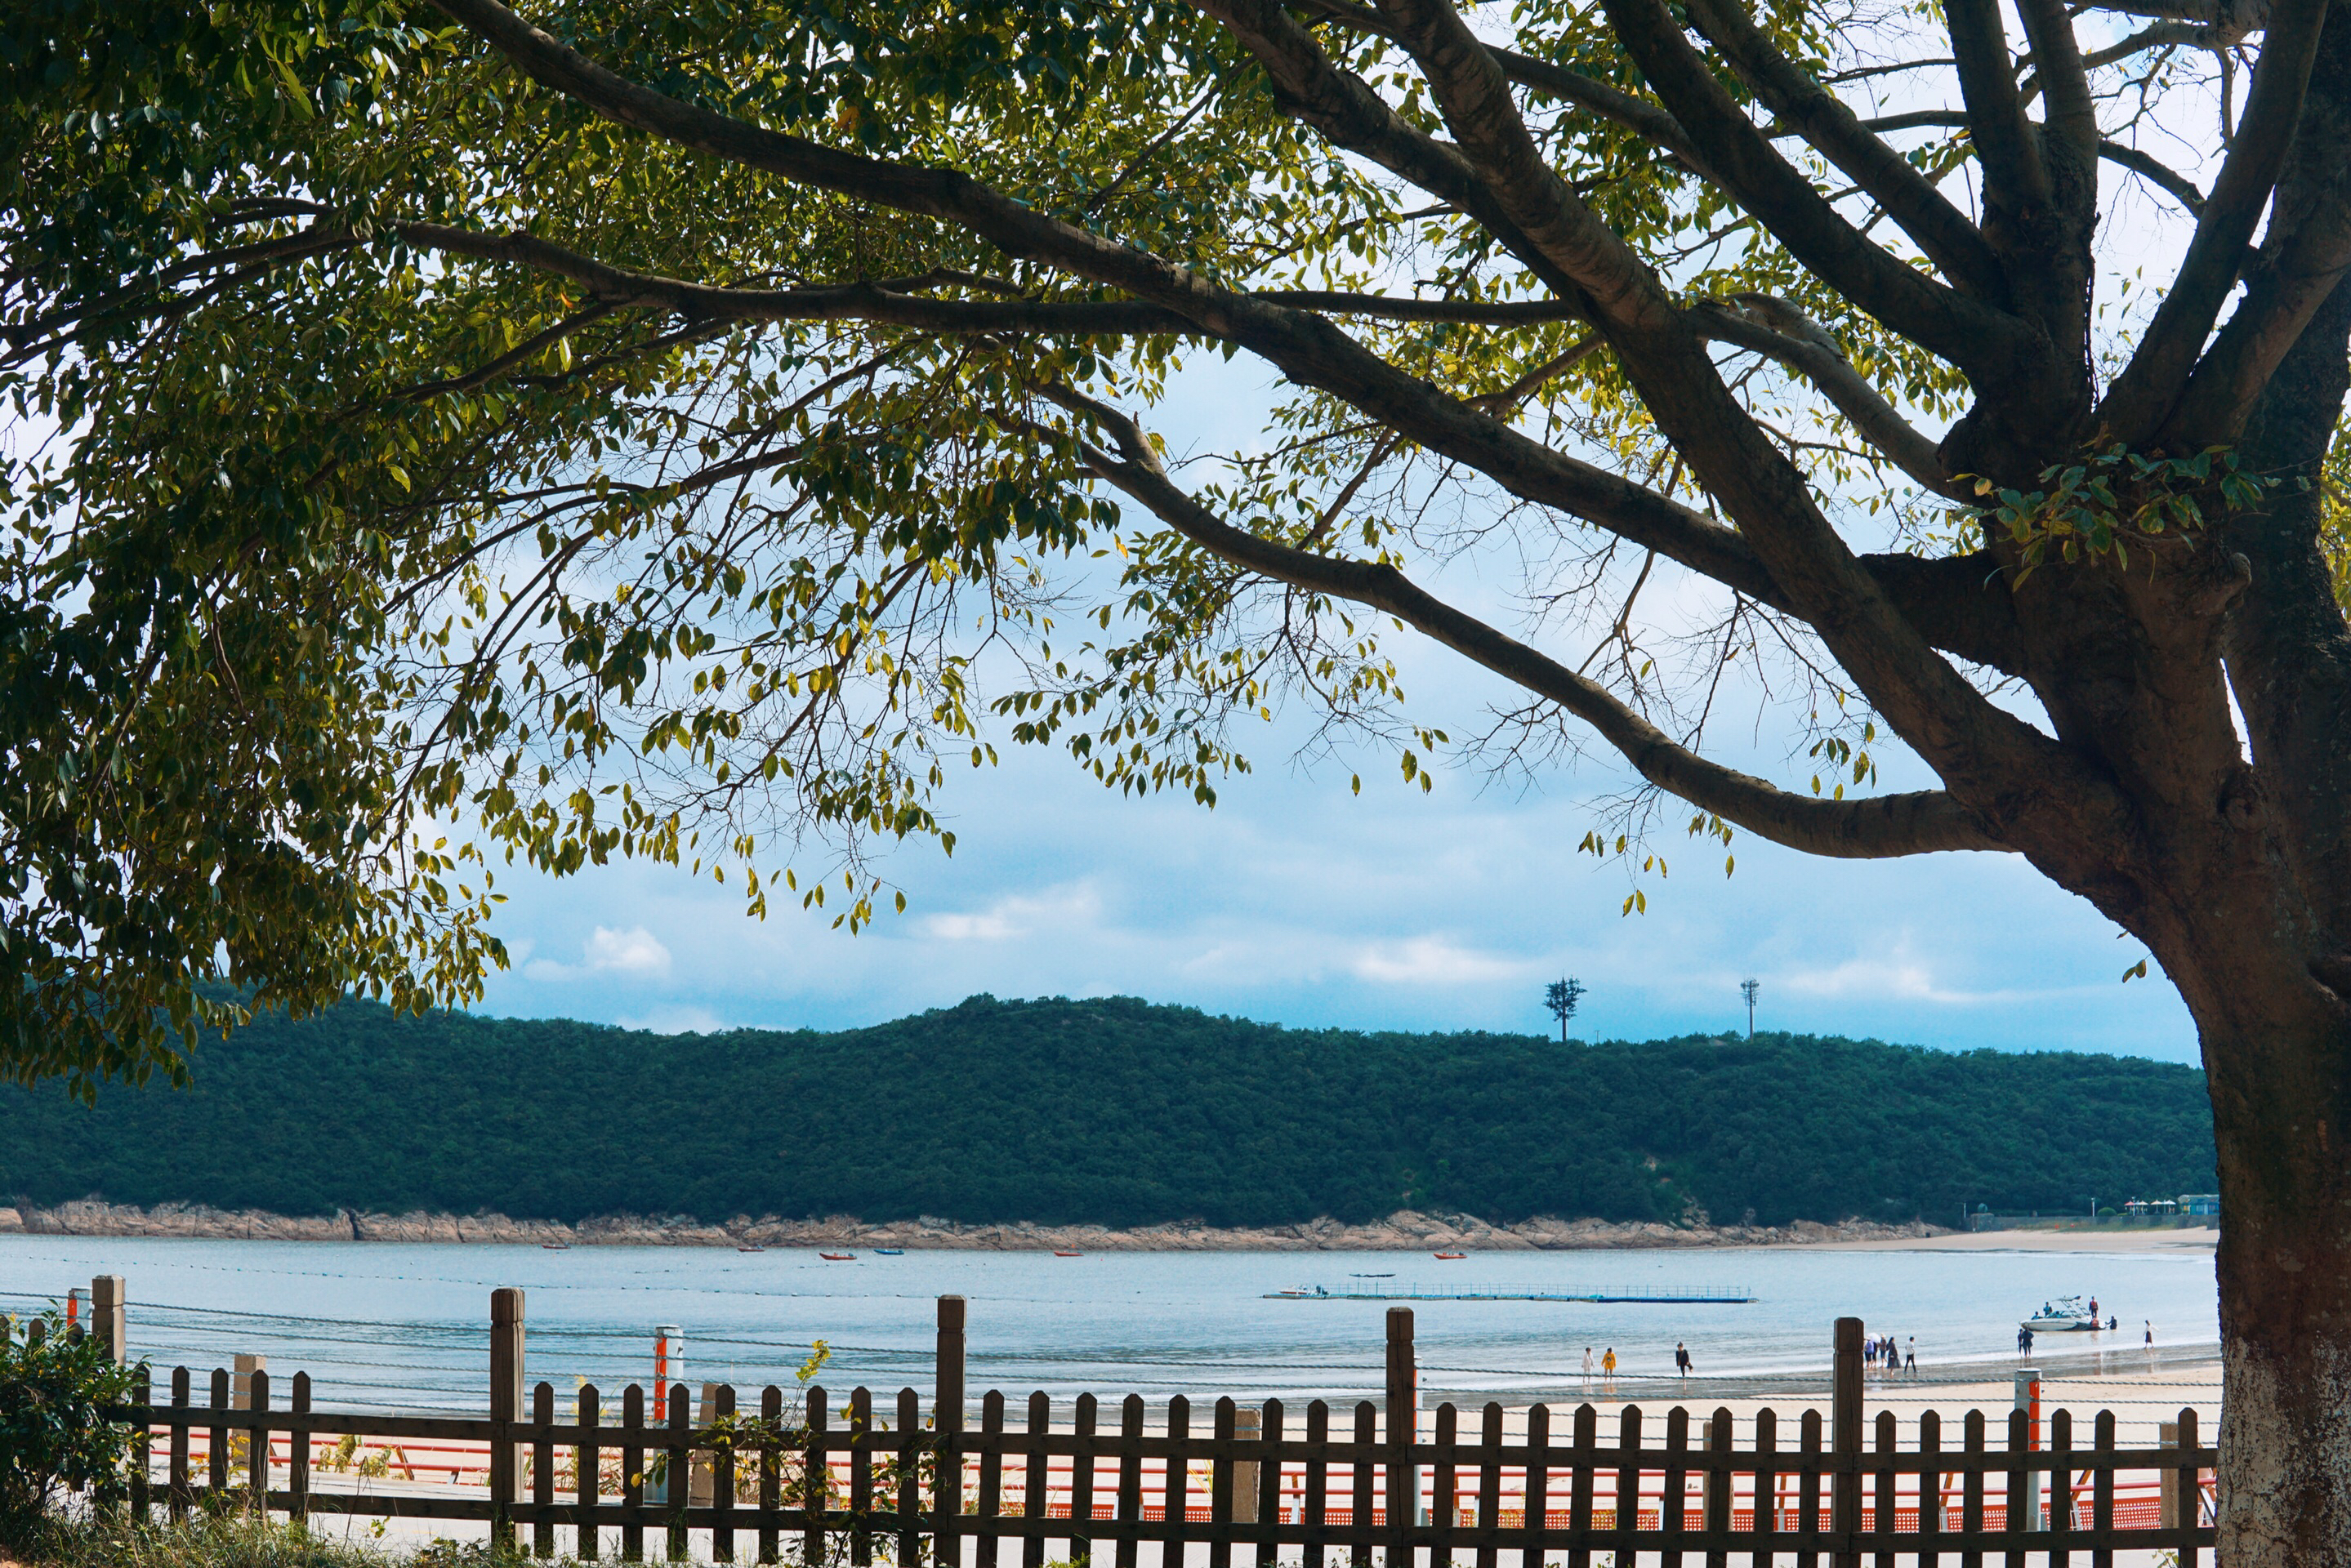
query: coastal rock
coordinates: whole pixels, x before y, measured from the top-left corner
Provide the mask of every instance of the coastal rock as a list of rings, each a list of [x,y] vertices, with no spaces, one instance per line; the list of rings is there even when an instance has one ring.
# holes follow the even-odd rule
[[[339,1212],[330,1216],[295,1217],[178,1203],[143,1209],[86,1199],[53,1206],[0,1207],[0,1233],[524,1245],[730,1246],[1104,1251],[1511,1251],[1799,1245],[1932,1236],[1949,1231],[1917,1220],[1895,1225],[1853,1219],[1833,1225],[1802,1220],[1780,1228],[1535,1217],[1500,1227],[1476,1216],[1400,1210],[1378,1220],[1350,1225],[1326,1216],[1294,1225],[1222,1229],[1196,1220],[1125,1229],[1092,1225],[1047,1226],[1031,1221],[974,1225],[930,1217],[869,1224],[846,1215],[800,1219],[738,1214],[719,1225],[684,1216],[610,1215],[571,1223],[487,1214]]]

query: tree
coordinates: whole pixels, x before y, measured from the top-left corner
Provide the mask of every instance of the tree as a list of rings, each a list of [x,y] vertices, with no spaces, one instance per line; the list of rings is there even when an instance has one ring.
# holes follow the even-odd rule
[[[1520,692],[1463,753],[1532,770],[1597,738],[1640,782],[1584,847],[1656,877],[1659,799],[1727,848],[1738,831],[1828,857],[2013,852],[2146,943],[2198,1021],[2230,1220],[2219,1259],[2230,1414],[2220,1472],[2224,1563],[2351,1562],[2351,666],[2336,447],[2351,332],[2351,14],[2320,0],[2022,0],[1884,13],[1834,0],[1530,2],[1468,19],[1439,0],[896,5],[461,0],[44,0],[5,21],[5,372],[21,417],[0,639],[0,878],[11,1066],[21,1076],[178,1071],[188,1030],[233,1024],[242,998],[306,1009],[357,987],[413,1005],[470,992],[491,962],[494,857],[563,872],[622,853],[736,875],[755,911],[782,888],[860,926],[888,890],[861,846],[946,832],[932,810],[951,763],[1008,740],[1063,746],[1112,787],[1215,794],[1241,720],[1292,701],[1395,754],[1409,782],[1450,733],[1403,711],[1382,633],[1407,626]],[[1187,356],[1244,357],[1282,383],[1263,442],[1176,463],[1145,422]],[[1722,670],[1754,670],[1822,773],[1788,789],[1706,754]],[[1525,564],[1518,626],[1448,587],[1448,555]],[[1889,738],[1938,787],[1870,794]],[[2214,146],[2209,190],[2151,149]]]
[[[1545,993],[1545,1007],[1560,1024],[1562,1044],[1567,1044],[1567,1027],[1585,990],[1579,979],[1566,978],[1547,984]]]

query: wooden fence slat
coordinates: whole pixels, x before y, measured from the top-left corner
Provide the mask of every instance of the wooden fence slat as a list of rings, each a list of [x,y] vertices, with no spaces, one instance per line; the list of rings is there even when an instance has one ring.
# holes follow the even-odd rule
[[[922,1420],[917,1393],[913,1388],[902,1388],[897,1402],[896,1514],[899,1521],[895,1562],[909,1568],[920,1563],[921,1539],[919,1521],[922,1516]]]
[[[1574,1413],[1572,1442],[1575,1456],[1571,1475],[1570,1528],[1579,1544],[1569,1552],[1569,1568],[1590,1568],[1591,1550],[1580,1543],[1593,1527],[1595,1498],[1594,1467],[1592,1456],[1597,1449],[1597,1411],[1593,1405],[1585,1401]]]
[[[1210,1459],[1210,1522],[1218,1526],[1234,1523],[1235,1460],[1227,1453],[1217,1452]],[[1228,1397],[1222,1397],[1213,1405],[1212,1433],[1221,1445],[1236,1438],[1238,1412],[1235,1402]],[[1209,1568],[1231,1568],[1231,1548],[1229,1542],[1221,1539],[1211,1541],[1207,1554]]]
[[[2094,1531],[2102,1534],[2113,1528],[2114,1499],[2114,1472],[2102,1464],[2095,1471],[2092,1523]],[[2101,1459],[2110,1455],[2115,1446],[2116,1420],[2111,1409],[2097,1414],[2094,1429],[2094,1449]],[[2092,1552],[2092,1568],[2113,1568],[2112,1547],[2095,1548]]]
[[[129,1458],[131,1468],[128,1503],[131,1523],[142,1528],[150,1524],[150,1474],[152,1458],[152,1423],[141,1423],[136,1428]],[[151,1373],[143,1365],[135,1369],[133,1388],[138,1404],[152,1405]],[[5,1339],[7,1329],[0,1324],[0,1339]]]
[[[1303,1531],[1300,1568],[1327,1568],[1326,1560],[1329,1500],[1329,1460],[1322,1452],[1330,1440],[1330,1406],[1325,1399],[1310,1400],[1306,1412],[1305,1439],[1308,1446],[1301,1480],[1300,1523]]]
[[[1458,1411],[1450,1401],[1439,1403],[1436,1413],[1435,1438],[1437,1458],[1433,1469],[1428,1519],[1432,1532],[1431,1568],[1454,1568],[1453,1542],[1458,1523]]]
[[[1815,1544],[1821,1531],[1822,1472],[1816,1468],[1823,1449],[1823,1424],[1818,1409],[1806,1409],[1800,1423],[1800,1451],[1803,1465],[1798,1482],[1799,1528],[1802,1539],[1808,1543],[1796,1553],[1797,1568],[1818,1568],[1820,1552]]]
[[[287,1513],[295,1524],[307,1524],[309,1514],[308,1501],[311,1479],[311,1431],[307,1418],[311,1412],[312,1383],[308,1372],[298,1372],[294,1376],[291,1391],[292,1423],[289,1427],[289,1487],[293,1501]]]
[[[824,1562],[824,1532],[821,1521],[830,1501],[830,1415],[828,1393],[820,1386],[810,1386],[804,1393],[805,1449],[801,1465],[801,1505],[810,1521],[803,1532],[802,1563],[815,1568]]]
[[[623,1390],[622,1438],[620,1453],[622,1474],[624,1514],[622,1533],[622,1555],[624,1562],[635,1563],[643,1560],[645,1456],[643,1449],[644,1390],[642,1385],[632,1383]]]
[[[758,1563],[775,1564],[780,1558],[780,1532],[775,1517],[782,1506],[782,1455],[776,1441],[762,1442],[756,1461],[757,1510],[758,1518],[755,1552]],[[771,1439],[781,1437],[783,1416],[783,1394],[780,1386],[772,1384],[762,1387],[758,1419]],[[862,1386],[853,1397],[853,1408],[857,1399],[871,1399]],[[861,1463],[866,1459],[863,1450],[860,1450]]]
[[[1664,1568],[1682,1568],[1683,1554],[1679,1548],[1679,1539],[1685,1532],[1684,1507],[1687,1500],[1687,1473],[1679,1461],[1688,1445],[1688,1416],[1686,1407],[1677,1405],[1667,1414],[1666,1440],[1667,1464],[1661,1495],[1661,1527],[1667,1542],[1659,1558]]]
[[[1036,1521],[1047,1517],[1050,1480],[1050,1460],[1042,1446],[1029,1449],[1023,1480],[1023,1517]],[[1043,1391],[1031,1393],[1028,1407],[1028,1431],[1033,1438],[1049,1435],[1051,1425],[1050,1398]],[[1022,1568],[1043,1568],[1046,1542],[1041,1535],[1029,1536],[1023,1542]]]
[[[535,1503],[545,1506],[555,1501],[554,1446],[548,1434],[555,1420],[553,1385],[542,1379],[532,1390],[531,1496]],[[543,1518],[533,1524],[532,1555],[551,1559],[555,1551],[555,1525]]]
[[[1733,1417],[1728,1407],[1718,1407],[1709,1420],[1707,1448],[1722,1468],[1709,1468],[1706,1478],[1705,1528],[1710,1537],[1718,1537],[1730,1532],[1735,1474],[1729,1468],[1734,1435]],[[1728,1568],[1729,1554],[1726,1549],[1710,1545],[1707,1550],[1708,1568]]]
[[[2193,1456],[2199,1449],[2199,1417],[2194,1408],[2183,1407],[2178,1417],[2178,1443],[2182,1454],[2177,1488],[2179,1512],[2176,1523],[2184,1531],[2192,1531],[2200,1524],[2201,1501],[2201,1461]],[[2191,1535],[2183,1535],[2179,1550],[2179,1568],[2200,1568],[2202,1551]]]
[[[1938,1568],[1938,1539],[1943,1527],[1943,1501],[1939,1466],[1940,1437],[1940,1416],[1931,1409],[1924,1412],[1919,1418],[1919,1449],[1923,1463],[1931,1462],[1938,1468],[1921,1470],[1919,1478],[1919,1529],[1922,1536],[1917,1559],[1917,1568]]]
[[[732,1384],[722,1384],[715,1390],[716,1417],[727,1430],[729,1439],[715,1448],[708,1461],[712,1481],[712,1502],[719,1516],[712,1530],[712,1562],[733,1563],[735,1552],[735,1533],[733,1519],[737,1501],[738,1431],[734,1421],[737,1411],[737,1394]]]
[[[994,1522],[1002,1517],[1002,1438],[1004,1430],[1005,1402],[1000,1390],[990,1389],[983,1399],[977,1509],[979,1568],[998,1568],[1000,1532]]]
[[[1136,1533],[1143,1521],[1141,1492],[1141,1442],[1144,1428],[1144,1404],[1140,1395],[1130,1395],[1123,1401],[1121,1435],[1117,1449],[1118,1477],[1116,1521],[1136,1529],[1119,1532],[1116,1552],[1116,1568],[1136,1568],[1138,1551]]]
[[[1619,1449],[1621,1454],[1613,1516],[1614,1528],[1621,1533],[1638,1529],[1640,1522],[1640,1497],[1641,1462],[1639,1459],[1643,1417],[1639,1407],[1626,1404],[1620,1411]]]
[[[685,1512],[691,1501],[692,1483],[692,1416],[690,1389],[682,1380],[670,1384],[665,1402],[668,1419],[664,1450],[664,1513],[666,1517],[666,1555],[671,1562],[684,1561],[690,1554],[690,1545]]]
[[[1753,1497],[1753,1528],[1758,1537],[1755,1550],[1750,1553],[1750,1568],[1771,1568],[1774,1561],[1774,1537],[1780,1532],[1781,1520],[1780,1475],[1773,1463],[1777,1447],[1777,1415],[1772,1409],[1764,1407],[1755,1417]]]
[[[585,1438],[575,1447],[575,1500],[582,1509],[595,1509],[601,1498],[601,1449],[592,1438]],[[594,1384],[582,1384],[576,1395],[576,1423],[584,1429],[594,1429],[601,1422],[601,1395]],[[598,1529],[592,1524],[577,1527],[574,1555],[582,1562],[598,1561],[601,1546]]]
[[[216,1502],[228,1492],[231,1458],[228,1437],[229,1428],[216,1420],[208,1436],[208,1481],[213,1501]],[[211,1407],[216,1415],[228,1409],[230,1403],[230,1382],[227,1368],[215,1368],[212,1374],[210,1392]]]
[[[1166,1464],[1163,1516],[1163,1568],[1184,1568],[1188,1517],[1190,1477],[1188,1464],[1171,1457]],[[1166,1436],[1178,1444],[1189,1435],[1190,1403],[1187,1397],[1177,1394],[1167,1402]]]
[[[1094,1515],[1094,1491],[1096,1452],[1093,1442],[1098,1418],[1098,1401],[1092,1393],[1083,1393],[1077,1397],[1073,1417],[1072,1477],[1071,1511],[1073,1522],[1069,1562],[1091,1562],[1093,1547],[1091,1524]]]
[[[169,1515],[174,1524],[185,1521],[192,1495],[190,1470],[190,1432],[187,1411],[191,1402],[191,1380],[189,1369],[183,1366],[173,1369],[171,1385],[172,1413],[169,1418],[167,1472]]]
[[[1880,1410],[1875,1421],[1876,1449],[1879,1461],[1876,1469],[1876,1504],[1872,1532],[1876,1539],[1876,1568],[1896,1568],[1896,1544],[1898,1518],[1898,1475],[1893,1467],[1898,1446],[1898,1432],[1896,1416],[1889,1410]]]
[[[1962,1531],[1970,1542],[1961,1552],[1962,1568],[1982,1568],[1983,1553],[1980,1544],[1973,1543],[1984,1527],[1984,1471],[1970,1465],[1963,1480]],[[1971,1459],[1980,1459],[1986,1450],[1986,1421],[1981,1409],[1970,1409],[1965,1417],[1963,1439],[1965,1454]]]
[[[1525,1439],[1529,1456],[1523,1490],[1523,1521],[1527,1532],[1520,1560],[1520,1568],[1533,1568],[1546,1561],[1542,1543],[1550,1510],[1552,1457],[1549,1407],[1540,1403],[1531,1407],[1526,1417]]]
[[[1371,1400],[1363,1400],[1356,1405],[1354,1428],[1354,1455],[1350,1463],[1351,1489],[1351,1527],[1369,1527],[1374,1523],[1375,1497],[1374,1464],[1367,1458],[1378,1438],[1378,1410]],[[1350,1568],[1371,1568],[1374,1549],[1368,1538],[1357,1533],[1350,1542]]]
[[[1252,1521],[1259,1526],[1259,1539],[1252,1553],[1251,1568],[1277,1568],[1282,1534],[1285,1464],[1280,1459],[1269,1458],[1255,1464],[1252,1486],[1244,1490],[1243,1501],[1251,1503]],[[1280,1455],[1288,1444],[1287,1408],[1280,1398],[1269,1398],[1259,1411],[1259,1432],[1267,1455]]]
[[[850,1411],[852,1451],[849,1507],[852,1516],[850,1560],[854,1568],[868,1568],[872,1560],[872,1540],[868,1520],[873,1510],[872,1435],[874,1431],[871,1389],[861,1385],[852,1390]],[[763,1395],[762,1412],[772,1426],[780,1418],[781,1390],[771,1386]],[[762,1509],[770,1509],[775,1505],[766,1500],[770,1483],[772,1450],[762,1453]],[[761,1537],[762,1563],[776,1562],[769,1541],[770,1532],[763,1523]]]
[[[2032,1531],[2034,1521],[2029,1517],[2031,1506],[2027,1465],[2032,1433],[2028,1413],[2022,1410],[2010,1411],[2008,1428],[2005,1524],[2011,1542],[2004,1557],[2006,1568],[2024,1568],[2025,1555],[2021,1536]]]
[[[1481,1529],[1490,1532],[1499,1530],[1500,1523],[1501,1455],[1503,1445],[1503,1408],[1498,1402],[1489,1401],[1481,1411],[1480,1448],[1484,1450],[1479,1468],[1477,1522]],[[1476,1556],[1477,1568],[1498,1568],[1498,1548],[1489,1542],[1479,1545]]]

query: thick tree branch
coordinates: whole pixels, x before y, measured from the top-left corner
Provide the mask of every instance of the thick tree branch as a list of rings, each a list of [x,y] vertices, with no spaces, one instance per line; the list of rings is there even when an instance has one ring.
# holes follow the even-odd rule
[[[1510,81],[1559,99],[1633,130],[1704,175],[1705,159],[1682,126],[1667,111],[1613,85],[1535,57],[1488,46],[1488,50]],[[1397,36],[1396,26],[1371,7],[1340,0],[1307,0],[1301,9],[1356,31],[1393,39]]]
[[[1116,454],[1084,441],[1078,449],[1090,469],[1148,508],[1173,530],[1237,566],[1299,588],[1378,608],[1591,724],[1646,780],[1693,805],[1775,843],[1828,857],[1882,858],[1946,850],[2005,849],[1977,818],[1944,792],[1925,792],[1844,802],[1795,794],[1706,759],[1680,745],[1597,683],[1426,592],[1394,568],[1293,549],[1235,527],[1208,511],[1170,481],[1141,428],[1118,410],[1060,386],[1044,386],[1040,395],[1109,431],[1119,450]]]
[[[2136,351],[2103,401],[2097,419],[2113,438],[2136,448],[2147,444],[2166,423],[2187,384],[2219,311],[2238,282],[2248,244],[2292,147],[2329,0],[2281,0],[2267,33],[2243,116],[2183,261]]]
[[[2194,182],[2140,150],[2102,139],[2098,150],[2100,158],[2139,175],[2174,197],[2190,214],[2201,215],[2207,198]]]
[[[1166,306],[1259,353],[1301,383],[1328,391],[1416,441],[1482,473],[1519,498],[1562,510],[1812,622],[1872,699],[1938,768],[1955,767],[1985,800],[2103,801],[2105,793],[2095,780],[2074,780],[2059,747],[1990,705],[1938,659],[1818,514],[1802,483],[1730,399],[1702,349],[1674,359],[1672,384],[1645,389],[1678,443],[1704,452],[1700,472],[1769,553],[1737,532],[1621,477],[1562,455],[1387,364],[1319,317],[1234,296],[1180,266],[1035,212],[956,171],[900,165],[834,151],[669,99],[607,71],[489,0],[435,0],[535,78],[602,114],[690,147],[817,187],[959,223],[1011,254],[1057,265]],[[2006,770],[2066,779],[2070,797],[2020,789]],[[1696,343],[1685,322],[1665,328]]]
[[[1979,230],[1923,173],[1862,125],[1851,109],[1771,44],[1739,5],[1727,0],[1690,0],[1689,17],[1778,118],[1792,128],[1885,210],[1957,286],[1980,298],[1997,299],[2005,293],[2001,261]]]
[[[1606,0],[1610,23],[1674,115],[1708,152],[1710,166],[1740,203],[1757,217],[1809,270],[1886,326],[1980,379],[2008,379],[2037,347],[2033,333],[2014,317],[1933,280],[1884,250],[1848,222],[1803,174],[1786,161],[1718,82],[1660,0]]]
[[[2017,85],[1998,0],[1946,0],[1946,15],[1970,134],[1983,173],[1986,208],[2011,215],[2036,211],[2050,200],[2050,187],[2035,130],[2027,118]]]
[[[1761,353],[1805,377],[1839,410],[1869,443],[1919,483],[1935,493],[1949,493],[1952,481],[1938,455],[1938,443],[1917,431],[1858,373],[1826,330],[1786,301],[1758,294],[1738,296],[1737,309],[1709,302],[1692,312],[1698,329],[1709,337]]]

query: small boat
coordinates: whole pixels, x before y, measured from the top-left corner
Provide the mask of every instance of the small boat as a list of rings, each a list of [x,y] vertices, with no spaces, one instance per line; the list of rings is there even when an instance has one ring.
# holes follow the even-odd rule
[[[570,1250],[570,1244],[558,1241],[546,1241],[541,1243],[543,1250],[557,1251],[566,1251]]]
[[[759,1245],[738,1245],[736,1250],[741,1253],[759,1253],[764,1251],[764,1247]]]
[[[1395,1277],[1393,1272],[1367,1272],[1351,1273],[1350,1278],[1365,1279],[1386,1279]]]
[[[1460,1251],[1437,1251],[1433,1255],[1437,1261],[1459,1261],[1465,1259],[1468,1254]]]
[[[2053,1303],[2046,1303],[2040,1311],[2022,1323],[2022,1327],[2035,1334],[2053,1332],[2089,1332],[2103,1328],[2100,1319],[2090,1315],[2083,1297],[2077,1295],[2060,1298]]]
[[[1053,1255],[1061,1258],[1074,1258],[1083,1256],[1081,1251],[1073,1250],[1055,1250]]]
[[[850,1252],[820,1251],[819,1257],[825,1261],[854,1261],[856,1254]]]
[[[900,1256],[904,1254],[904,1249],[893,1247],[878,1248],[872,1249],[876,1255],[893,1256]]]

